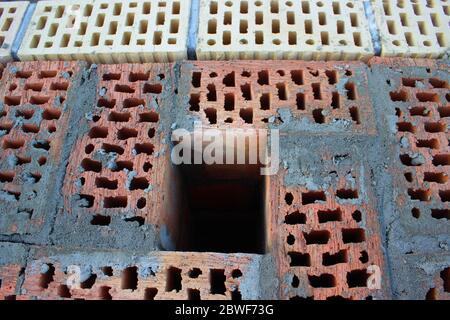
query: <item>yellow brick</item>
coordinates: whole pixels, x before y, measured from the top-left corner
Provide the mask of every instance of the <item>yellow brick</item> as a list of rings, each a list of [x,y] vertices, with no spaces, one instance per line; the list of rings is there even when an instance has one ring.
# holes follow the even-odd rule
[[[321,1],[316,0],[306,1],[287,1],[265,0],[250,1],[240,0],[201,0],[200,7],[199,30],[197,46],[197,58],[206,60],[239,59],[274,59],[341,60],[367,59],[373,55],[373,48],[362,1],[347,0]]]
[[[179,60],[187,57],[187,38],[190,9],[190,0],[110,0],[79,0],[68,2],[63,0],[39,2],[18,54],[21,60],[64,60],[81,59],[97,63],[150,62],[161,62]]]
[[[443,56],[449,49],[449,41],[450,5],[449,1],[414,0],[416,1],[396,0],[372,0],[377,25],[380,31],[383,56],[397,56],[419,58],[438,58]]]
[[[0,5],[0,62],[4,63],[5,62],[12,60],[11,52],[11,48],[18,31],[25,12],[28,5],[28,1],[14,1],[12,2],[1,2]]]

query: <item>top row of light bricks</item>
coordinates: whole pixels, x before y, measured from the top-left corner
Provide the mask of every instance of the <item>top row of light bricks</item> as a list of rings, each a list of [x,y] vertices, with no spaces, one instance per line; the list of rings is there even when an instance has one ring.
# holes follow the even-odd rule
[[[78,0],[72,1],[53,0],[38,2],[30,20],[24,18],[29,1],[0,2],[0,63],[12,60],[12,47],[22,23],[27,25],[17,55],[22,60],[85,60],[96,63],[153,62],[164,62],[188,59],[188,43],[196,44],[195,50],[199,60],[256,59],[344,60],[366,60],[375,55],[373,41],[374,36],[380,40],[383,56],[398,56],[418,58],[441,58],[449,51],[450,0],[370,0],[372,11],[364,7],[364,0],[201,0],[198,20],[190,16],[198,12],[191,9],[191,0]],[[197,41],[188,41],[196,28],[189,24],[198,24]],[[373,12],[374,19],[367,18],[366,12]],[[371,28],[369,20],[375,21]]]

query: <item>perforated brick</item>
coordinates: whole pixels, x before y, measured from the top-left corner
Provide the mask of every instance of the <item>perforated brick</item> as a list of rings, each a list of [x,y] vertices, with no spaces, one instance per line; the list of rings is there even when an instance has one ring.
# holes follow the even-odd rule
[[[18,54],[21,60],[70,60],[79,59],[95,62],[107,63],[130,62],[170,61],[183,59],[187,57],[187,37],[190,8],[190,1],[166,0],[131,0],[121,1],[79,0],[69,4],[64,0],[56,1],[39,1],[21,47]]]
[[[449,51],[449,40],[448,31],[450,20],[450,4],[446,1],[416,0],[418,1],[394,0],[372,0],[372,4],[381,38],[382,50],[382,56],[422,57],[427,58],[437,58]]]
[[[291,123],[302,122],[295,130],[320,130],[324,128],[333,128],[339,131],[366,132],[371,133],[375,132],[371,103],[369,99],[365,66],[361,63],[347,63],[331,62],[327,63],[282,61],[267,63],[255,61],[239,62],[194,62],[182,66],[182,78],[184,84],[189,83],[187,98],[182,90],[181,97],[185,98],[184,102],[185,108],[201,119],[204,125],[223,128],[232,127],[266,127],[270,125],[283,125],[282,109],[287,109],[292,116]]]
[[[0,5],[0,63],[3,63],[12,60],[11,52],[11,48],[25,13],[28,3],[27,1],[13,1],[11,2],[1,2]]]
[[[20,291],[20,282],[21,278],[24,274],[26,263],[26,256],[27,250],[25,246],[21,244],[14,243],[2,242],[0,245],[0,255],[1,259],[0,264],[0,300],[15,300],[17,295]]]
[[[93,261],[87,264],[85,260],[70,257],[70,252],[65,255],[55,256],[40,256],[29,262],[26,270],[21,299],[105,299],[168,300],[172,299],[183,300],[236,300],[252,298],[245,296],[248,292],[241,292],[240,285],[258,275],[250,267],[259,263],[256,256],[242,254],[238,255],[227,255],[208,253],[156,252],[142,257],[134,257],[121,253],[97,253],[78,252],[76,256]],[[78,276],[81,270],[81,283],[77,283]],[[257,294],[255,291],[248,294]],[[98,260],[91,259],[96,256]]]
[[[61,163],[62,151],[68,126],[70,107],[65,101],[72,86],[72,82],[80,67],[78,63],[58,62],[30,63],[16,63],[8,64],[3,76],[0,94],[0,184],[0,233],[7,234],[26,234],[38,231],[49,222],[49,217],[55,212],[51,208],[51,201],[48,194],[57,186],[56,174]]]
[[[128,218],[140,217],[148,223],[156,223],[162,213],[158,209],[162,202],[162,187],[165,171],[165,147],[161,143],[160,114],[164,91],[171,91],[167,87],[171,73],[171,65],[155,64],[139,64],[132,65],[125,64],[121,65],[101,65],[98,69],[99,80],[95,105],[83,120],[88,129],[75,144],[67,171],[64,192],[67,213],[77,209],[92,216],[91,225],[109,225],[112,216],[128,213]]]
[[[275,233],[279,242],[278,261],[281,283],[280,290],[282,299],[359,299],[370,298],[386,290],[383,278],[383,260],[376,212],[371,205],[360,182],[365,180],[354,170],[350,179],[348,175],[338,177],[337,183],[325,189],[309,189],[298,186],[279,187],[279,214],[276,220]],[[376,272],[378,272],[378,285],[372,281]]]
[[[204,60],[245,59],[288,59],[319,60],[345,60],[366,59],[373,56],[373,48],[362,1],[282,1],[262,0],[258,1],[236,0],[223,1],[211,0],[202,0],[200,7],[200,18],[197,47],[197,58]]]

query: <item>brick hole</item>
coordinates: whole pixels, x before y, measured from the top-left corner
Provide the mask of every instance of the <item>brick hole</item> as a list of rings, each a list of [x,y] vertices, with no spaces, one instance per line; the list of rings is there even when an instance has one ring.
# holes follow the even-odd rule
[[[294,198],[293,194],[289,192],[287,194],[286,192],[285,198],[284,198],[287,205],[292,205]]]
[[[79,205],[80,208],[92,208],[94,204],[95,198],[95,197],[90,195],[80,194],[79,197],[80,200]]]
[[[187,289],[187,292],[188,300],[197,301],[201,300],[200,293],[201,292],[197,289]]]
[[[415,106],[417,107],[413,107],[410,109],[409,110],[411,116],[429,116],[429,111],[426,107],[422,106]]]
[[[192,80],[191,83],[194,88],[200,88],[201,86],[201,72],[193,72],[192,76]]]
[[[25,140],[23,139],[12,139],[6,138],[8,139],[4,139],[3,144],[3,149],[18,149],[23,147],[25,143]]]
[[[16,117],[20,117],[25,119],[28,120],[32,118],[35,112],[33,109],[20,109],[22,110],[17,110],[15,114]]]
[[[355,106],[353,106],[349,108],[350,115],[352,119],[356,124],[360,124],[360,120],[359,109]]]
[[[21,193],[20,192],[16,192],[5,190],[2,191],[4,192],[8,195],[14,197],[15,202],[16,201],[19,201]]]
[[[30,173],[28,176],[33,183],[38,183],[41,179],[42,175],[40,173],[36,172],[34,173]]]
[[[124,153],[124,149],[122,147],[115,145],[104,143],[102,145],[102,149],[107,153],[115,153],[121,155]]]
[[[331,107],[332,105],[333,109],[336,109],[340,108],[341,104],[341,101],[340,96],[338,92],[332,92],[332,98]],[[350,111],[351,113],[351,110]]]
[[[357,190],[345,189],[340,189],[336,191],[336,196],[341,199],[357,199],[358,197],[358,192]]]
[[[54,108],[45,108],[44,111],[42,115],[44,120],[57,120],[60,118],[61,114],[61,110]]]
[[[413,78],[402,78],[402,84],[403,86],[415,88],[416,86],[416,82],[419,82],[423,79]]]
[[[225,76],[223,79],[223,84],[227,87],[235,87],[235,72],[233,71],[226,75]]]
[[[116,92],[132,94],[135,93],[135,90],[131,87],[127,85],[124,85],[116,84],[114,88],[115,93]]]
[[[119,172],[125,170],[123,169],[127,169],[129,171],[133,171],[133,162],[131,161],[116,161],[116,164],[114,169],[110,169],[114,172]]]
[[[249,78],[251,77],[251,73],[250,71],[244,70],[241,74],[241,76],[245,78]]]
[[[450,107],[438,107],[438,111],[441,118],[448,117],[450,117]]]
[[[206,108],[204,111],[207,118],[210,124],[217,124],[217,110],[214,108]]]
[[[38,77],[39,79],[52,78],[56,77],[57,75],[57,70],[43,70],[39,72]]]
[[[109,180],[108,178],[98,177],[95,180],[95,184],[97,188],[99,188],[111,190],[117,190],[118,186],[118,180]]]
[[[113,111],[108,115],[108,121],[117,122],[127,122],[130,120],[131,114],[127,112],[122,113]]]
[[[324,110],[322,109],[316,109],[311,113],[313,113],[313,117],[315,122],[321,124],[325,123],[325,117],[322,112]]]
[[[310,86],[312,86],[313,94],[314,99],[317,100],[321,100],[322,98],[320,83],[314,83]]]
[[[263,93],[260,98],[260,106],[261,110],[268,110],[270,109],[271,101],[270,102],[271,98],[270,93]]]
[[[320,12],[318,13],[319,21],[319,25],[322,25],[323,26],[327,24],[326,17],[325,13],[324,12]]]
[[[399,132],[406,132],[415,133],[416,131],[416,130],[412,123],[408,122],[398,122],[397,124],[397,128]]]
[[[154,300],[158,292],[158,289],[156,288],[146,288],[144,291],[144,300]]]
[[[225,286],[225,282],[226,278],[224,274],[224,270],[222,269],[210,269],[210,273],[209,277],[210,283],[210,290],[211,294],[218,294],[225,295],[226,290]]]
[[[108,134],[108,128],[106,127],[93,127],[89,132],[88,136],[92,139],[102,139],[107,138]]]
[[[47,289],[50,283],[54,281],[55,269],[55,267],[51,264],[45,264],[41,266],[41,273],[39,279],[39,287],[42,289]]]
[[[367,251],[364,250],[360,252],[360,259],[359,257],[360,262],[364,264],[368,262],[369,261],[369,257]]]
[[[15,174],[14,171],[2,171],[4,172],[0,172],[0,181],[1,183],[12,182],[14,178]]]
[[[26,164],[31,163],[31,157],[21,156],[16,156],[17,160],[16,164],[19,166]]]
[[[325,266],[331,266],[342,263],[347,263],[348,261],[348,253],[346,249],[337,252],[333,254],[327,252],[322,254],[322,265]]]
[[[394,91],[389,93],[390,95],[391,100],[394,102],[406,102],[408,99],[408,95],[406,91],[402,90],[398,91]]]
[[[133,267],[128,267],[123,270],[121,276],[121,289],[125,290],[129,290],[130,289],[133,291],[137,289],[138,283],[138,278],[137,267],[135,266]]]
[[[117,196],[115,197],[106,197],[103,202],[104,208],[108,209],[113,208],[126,208],[127,206],[127,201],[128,201],[126,196]]]
[[[232,123],[233,121],[234,120],[230,117],[226,118],[224,122],[227,123]]]
[[[298,288],[300,283],[299,278],[295,275],[293,275],[291,283],[291,286],[294,288]]]
[[[450,202],[450,190],[439,190],[439,195],[441,199],[442,202]]]
[[[105,99],[101,98],[103,99],[99,99],[97,105],[98,107],[102,107],[111,109],[115,107],[116,103],[116,101],[115,99],[109,100]]]
[[[450,93],[449,93],[445,95],[446,100],[449,102],[450,102]]]
[[[19,96],[5,96],[4,101],[4,103],[8,106],[16,106],[20,105],[21,99],[21,97]]]
[[[419,92],[415,94],[417,98],[420,102],[434,102],[439,103],[439,98],[438,94],[434,93],[423,92]]]
[[[357,98],[357,92],[355,84],[351,82],[347,82],[345,85],[345,89],[347,90],[347,99],[350,100],[356,100]]]
[[[102,168],[102,166],[101,162],[89,159],[90,158],[86,158],[82,160],[81,165],[81,166],[85,171],[90,172],[97,172],[97,173],[101,172]]]
[[[252,99],[251,85],[247,83],[243,85],[241,85],[241,87],[242,97],[247,101],[251,101]]]
[[[430,201],[431,197],[431,191],[429,190],[416,189],[418,190],[411,189],[408,189],[408,194],[412,200],[426,201]]]
[[[438,300],[439,296],[438,294],[438,290],[436,288],[432,288],[427,292],[426,297],[425,299],[428,300]]]
[[[345,22],[341,20],[338,20],[336,23],[336,30],[338,34],[345,34]]]
[[[150,143],[144,143],[140,144],[136,144],[134,149],[136,153],[137,154],[141,154],[152,155],[154,151],[154,145]]]
[[[321,44],[324,45],[329,45],[329,36],[328,32],[324,31],[323,30],[320,34],[321,40]]]
[[[47,161],[47,158],[42,156],[42,158],[41,156],[38,160],[38,164],[41,166],[45,165]]]
[[[152,84],[146,83],[145,85],[144,83],[143,92],[145,94],[161,94],[162,90],[162,85],[160,84]]]
[[[103,81],[119,81],[121,78],[121,74],[119,73],[104,73],[102,77]]]
[[[207,97],[207,101],[217,101],[217,95],[216,88],[214,84],[208,84],[207,89],[208,90]]]
[[[67,82],[53,82],[50,87],[50,90],[59,91],[67,91],[68,87],[69,87],[69,83]]]
[[[288,100],[288,97],[286,85],[285,83],[279,83],[275,85],[278,91],[278,96],[279,100],[284,101]]]
[[[319,201],[326,201],[326,197],[325,192],[321,191],[311,191],[303,193],[302,194],[302,204],[305,205],[315,203]]]
[[[233,93],[226,93],[224,96],[224,107],[225,111],[230,111],[234,110],[235,106],[235,97]]]
[[[317,214],[318,214],[318,217],[319,223],[325,223],[329,222],[342,221],[342,213],[340,209],[338,208],[334,210],[319,210]]]
[[[131,180],[129,188],[130,191],[137,190],[144,190],[148,188],[149,187],[149,183],[147,179],[143,177],[136,177]]]
[[[9,90],[9,91],[13,91],[17,89],[18,86],[16,86],[18,85],[14,83],[10,85]]]
[[[139,227],[143,225],[145,223],[145,219],[143,217],[135,216],[136,217],[126,218],[123,220],[126,222],[137,222],[139,226]],[[144,198],[139,198],[142,199]],[[140,209],[142,209],[141,207]]]
[[[223,33],[223,37],[222,41],[223,45],[230,45],[231,43],[231,32],[229,31],[224,31]]]
[[[57,293],[59,297],[64,298],[71,298],[72,296],[70,292],[70,290],[68,286],[66,285],[59,285],[57,289]]]
[[[258,72],[258,81],[257,79],[258,84],[262,86],[263,85],[269,85],[269,72],[266,70],[262,70]]]
[[[437,183],[442,184],[446,183],[448,180],[448,176],[444,173],[429,172],[425,172],[424,175],[424,181],[429,182],[433,182]]]
[[[99,290],[98,295],[99,295],[99,299],[104,300],[112,300],[112,297],[109,291],[111,290],[111,287],[107,286],[102,286],[97,290]]]
[[[443,285],[445,293],[446,292],[450,292],[450,267],[447,267],[447,268],[440,272],[440,276],[443,281]]]
[[[357,222],[361,222],[362,218],[362,214],[359,210],[355,210],[352,214],[352,218]]]
[[[417,161],[416,159],[420,159],[420,157],[411,157],[410,155],[406,154],[402,154],[401,156],[400,154],[400,159],[403,165],[408,166],[421,166],[423,163],[421,161]]]
[[[148,137],[151,139],[155,137],[156,132],[155,128],[150,128],[147,133]]]
[[[407,182],[411,183],[413,180],[413,176],[411,172],[405,172],[404,175]]]
[[[428,80],[430,84],[431,84],[433,88],[436,88],[445,89],[449,87],[447,82],[436,78],[431,78]]]
[[[15,75],[16,78],[23,79],[27,79],[31,77],[32,75],[32,71],[17,71]]]
[[[287,215],[286,216],[284,222],[286,224],[292,225],[299,224],[305,224],[306,222],[306,214],[302,213],[298,212],[300,211],[296,211]]]
[[[143,99],[133,98],[129,98],[124,100],[123,105],[124,108],[132,108],[140,106],[145,106],[145,102]]]
[[[2,131],[6,131],[6,134],[9,134],[14,125],[14,124],[10,122],[11,123],[6,123],[0,124],[0,130]]]
[[[449,220],[450,218],[450,210],[448,209],[431,209],[431,216],[436,219],[445,219]]]
[[[253,123],[253,109],[251,108],[242,108],[239,113],[240,117],[244,120],[244,122],[249,124]]]
[[[367,287],[367,281],[369,277],[369,274],[368,274],[366,269],[362,269],[360,270],[353,270],[349,272],[347,272],[347,283],[349,288],[362,287]]]
[[[434,166],[449,166],[450,164],[450,155],[448,154],[438,154],[433,157],[433,161],[432,162]]]
[[[235,300],[239,301],[242,300],[242,296],[240,290],[239,292],[238,288],[236,288],[232,291],[231,292],[231,300]]]
[[[170,292],[174,290],[178,293],[182,288],[182,279],[181,272],[182,270],[172,266],[171,266],[167,269],[166,278],[166,292]]]
[[[286,241],[289,245],[293,245],[295,242],[295,237],[291,234],[290,234],[286,237]]]
[[[419,219],[420,217],[420,210],[417,208],[412,208],[411,213],[414,218]]]
[[[101,270],[104,275],[109,277],[113,276],[113,268],[109,266],[104,266],[106,267],[102,267]]]
[[[90,220],[91,225],[106,226],[108,226],[109,225],[111,221],[111,217],[98,214],[92,217],[91,222]]]
[[[117,133],[117,138],[120,140],[127,140],[132,138],[136,138],[138,135],[138,130],[124,127],[124,128],[118,130]]]
[[[336,280],[334,276],[330,274],[322,274],[319,276],[308,275],[309,284],[314,288],[331,288],[336,286]]]
[[[316,244],[320,245],[327,244],[331,236],[329,231],[325,230],[321,230],[315,231],[314,230],[309,233],[303,232],[303,236],[304,236],[306,243],[306,245],[311,245]]]
[[[200,94],[191,94],[190,101],[189,100],[190,109],[188,110],[193,111],[197,111],[197,113],[200,109]]]
[[[297,109],[300,110],[305,110],[305,94],[303,93],[297,93],[296,97],[296,101]]]
[[[307,267],[311,266],[311,259],[309,254],[308,253],[302,254],[304,253],[294,252],[288,252],[288,256],[290,257],[290,266],[293,267],[299,267],[297,266],[303,267]]]
[[[432,133],[445,132],[447,128],[447,126],[445,123],[441,122],[427,122],[424,124],[424,128],[426,132]]]
[[[334,70],[326,70],[325,73],[328,79],[328,83],[331,85],[333,85],[337,83],[337,72]]]
[[[208,34],[216,34],[217,32],[217,20],[215,19],[210,19],[208,22]]]
[[[130,73],[128,78],[129,80],[129,82],[146,81],[148,81],[149,77],[149,73],[145,73],[137,72],[139,73],[131,72]]]
[[[31,90],[37,92],[43,91],[42,90],[44,84],[42,83],[27,83],[24,88],[26,90]]]
[[[344,243],[360,243],[365,241],[365,233],[364,229],[358,228],[354,228],[356,229],[342,229],[342,238]]]

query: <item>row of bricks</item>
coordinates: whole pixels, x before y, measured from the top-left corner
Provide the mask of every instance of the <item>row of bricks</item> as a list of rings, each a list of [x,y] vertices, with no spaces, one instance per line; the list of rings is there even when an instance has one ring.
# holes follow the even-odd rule
[[[322,1],[282,1],[262,0],[258,1],[236,0],[223,1],[211,0],[202,0],[198,2],[171,0],[134,0],[106,2],[98,0],[79,0],[68,5],[63,0],[53,1],[41,1],[28,7],[28,1],[1,2],[0,7],[0,62],[12,59],[12,45],[21,28],[26,32],[17,36],[21,46],[16,55],[22,60],[69,60],[80,59],[98,63],[159,62],[187,59],[189,50],[195,50],[200,60],[247,59],[359,60],[367,60],[375,54],[373,42],[376,48],[381,44],[381,55],[386,56],[420,57],[435,58],[441,57],[448,52],[449,40],[446,33],[450,17],[448,3],[422,0],[413,2],[374,0],[369,2],[348,0]],[[197,38],[191,33],[198,29]]]

